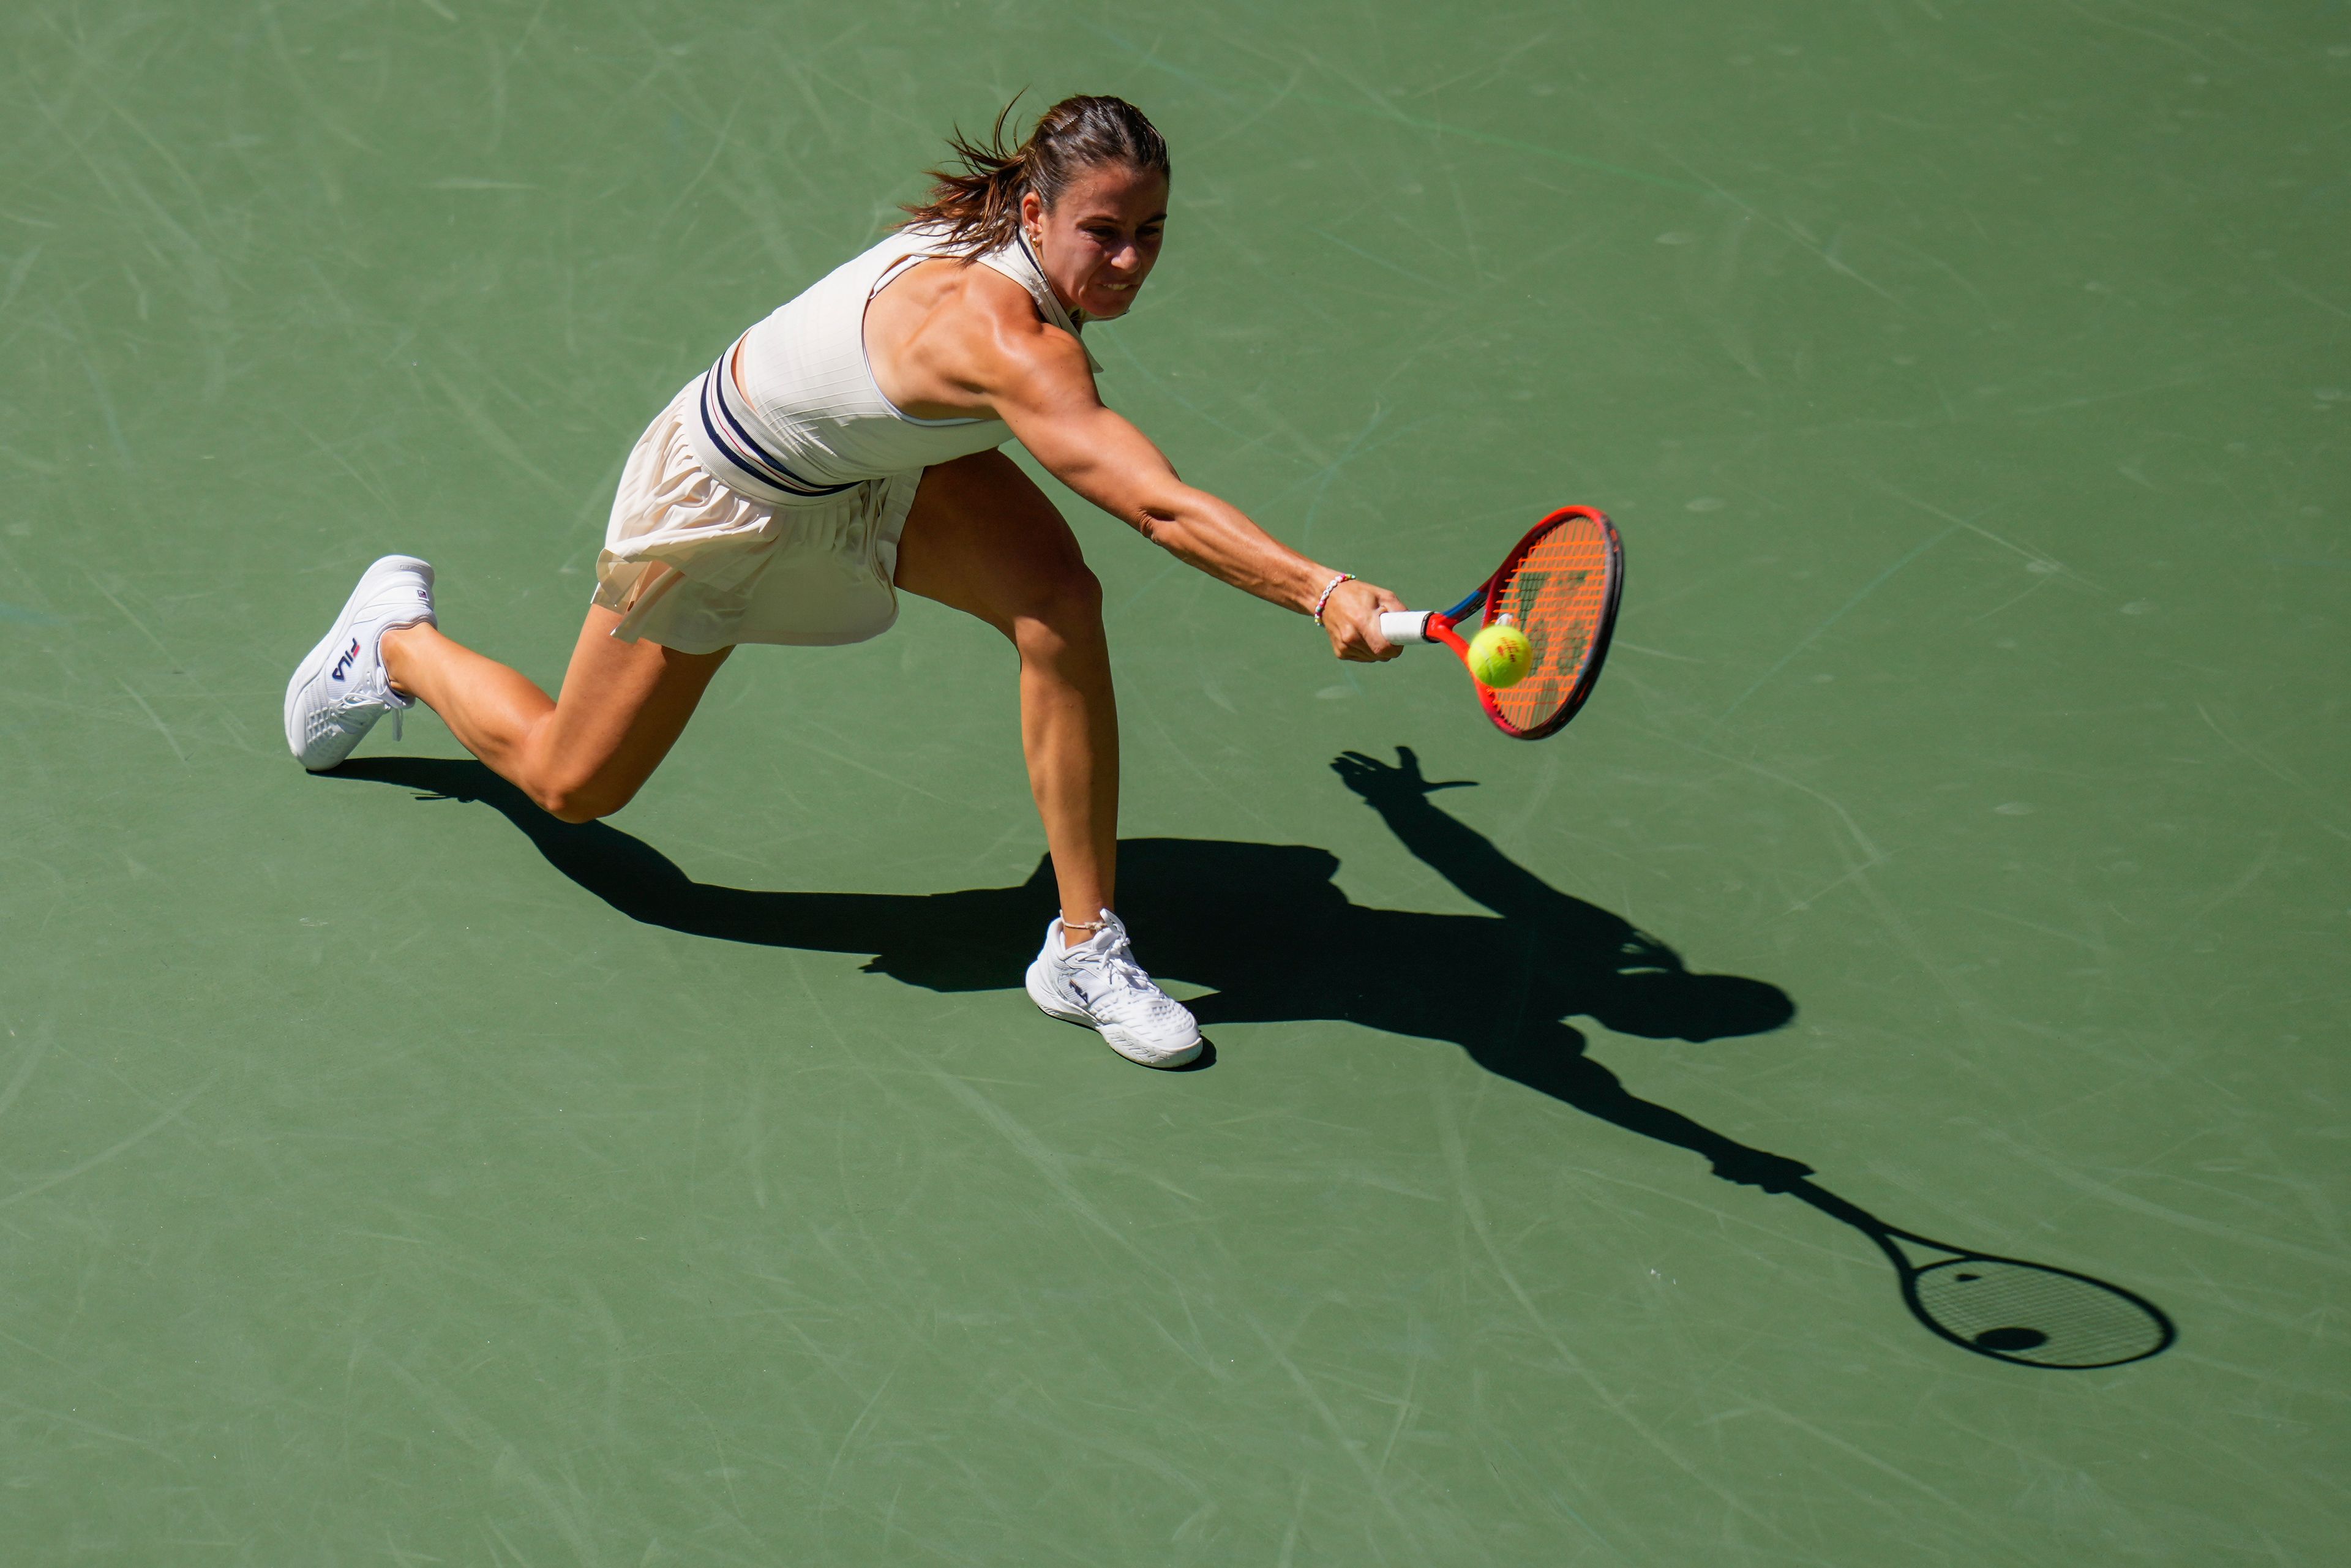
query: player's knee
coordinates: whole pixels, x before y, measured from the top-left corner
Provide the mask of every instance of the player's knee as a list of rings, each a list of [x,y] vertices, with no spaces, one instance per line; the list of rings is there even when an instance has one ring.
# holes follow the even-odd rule
[[[551,780],[532,792],[541,808],[566,823],[580,825],[609,816],[624,807],[633,796],[634,789],[591,779]]]
[[[1098,578],[1080,560],[1061,568],[1034,584],[1013,620],[1013,639],[1024,653],[1045,653],[1100,637],[1103,592]]]
[[[1040,582],[1029,607],[1030,616],[1046,623],[1078,630],[1100,623],[1103,597],[1101,581],[1081,559],[1059,566]]]
[[[568,824],[580,825],[599,820],[617,808],[591,796],[588,791],[558,790],[541,791],[537,802],[552,816]]]

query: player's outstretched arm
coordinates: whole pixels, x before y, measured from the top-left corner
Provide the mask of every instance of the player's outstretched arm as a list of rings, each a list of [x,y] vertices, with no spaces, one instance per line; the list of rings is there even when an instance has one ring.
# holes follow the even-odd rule
[[[1101,403],[1077,340],[1049,328],[1001,357],[998,384],[988,389],[992,403],[1032,455],[1064,484],[1192,566],[1260,598],[1310,614],[1337,570],[1303,556],[1269,535],[1236,507],[1182,482],[1163,453],[1130,422]],[[1341,658],[1368,662],[1393,658],[1400,650],[1379,633],[1379,613],[1405,608],[1395,595],[1370,583],[1353,580],[1341,584],[1323,605],[1322,621],[1333,651]]]

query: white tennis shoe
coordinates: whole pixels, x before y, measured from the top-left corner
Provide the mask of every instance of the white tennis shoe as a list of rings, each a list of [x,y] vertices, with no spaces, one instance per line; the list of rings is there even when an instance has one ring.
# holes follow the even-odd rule
[[[1199,1056],[1203,1043],[1193,1014],[1158,988],[1134,959],[1126,929],[1114,915],[1102,910],[1103,928],[1084,943],[1064,947],[1059,920],[1049,924],[1042,950],[1027,971],[1026,988],[1033,1002],[1049,1016],[1093,1028],[1119,1054],[1145,1066],[1174,1069]]]
[[[380,641],[386,631],[420,623],[438,624],[432,598],[434,573],[430,564],[414,558],[394,555],[380,559],[368,568],[325,637],[298,666],[287,689],[284,712],[287,740],[294,756],[311,772],[340,766],[386,711],[397,716],[413,703],[391,690],[381,656]]]

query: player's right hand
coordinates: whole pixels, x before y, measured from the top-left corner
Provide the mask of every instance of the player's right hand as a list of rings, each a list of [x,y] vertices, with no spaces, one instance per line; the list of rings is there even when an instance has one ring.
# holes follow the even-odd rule
[[[1766,1192],[1782,1193],[1814,1173],[1813,1168],[1796,1160],[1764,1151],[1736,1145],[1712,1155],[1712,1175],[1730,1182],[1760,1187]]]
[[[1347,787],[1374,805],[1396,804],[1416,800],[1437,790],[1476,786],[1474,780],[1429,781],[1423,777],[1416,751],[1401,745],[1397,749],[1398,761],[1394,767],[1361,752],[1345,751],[1330,764]]]
[[[1400,646],[1388,641],[1379,631],[1379,616],[1384,612],[1402,612],[1407,607],[1392,592],[1358,579],[1343,582],[1332,591],[1323,610],[1322,625],[1336,658],[1357,662],[1381,662],[1396,657],[1402,651]]]

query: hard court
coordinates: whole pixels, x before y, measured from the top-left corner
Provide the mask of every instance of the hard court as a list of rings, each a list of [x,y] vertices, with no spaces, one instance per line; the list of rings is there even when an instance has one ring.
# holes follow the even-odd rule
[[[1934,0],[1618,5],[810,4],[37,0],[8,9],[0,128],[0,1531],[11,1563],[2314,1564],[2346,1531],[2346,612],[2351,584],[2351,14],[2336,2]],[[639,801],[592,828],[537,816],[421,712],[315,779],[284,755],[279,694],[361,564],[397,549],[436,564],[444,628],[552,685],[577,630],[619,465],[643,423],[735,333],[874,237],[941,145],[1020,90],[1128,96],[1166,130],[1176,164],[1166,257],[1132,319],[1091,332],[1106,393],[1201,484],[1311,553],[1427,603],[1448,602],[1549,507],[1603,506],[1626,538],[1625,618],[1598,695],[1562,737],[1523,746],[1486,727],[1445,654],[1342,668],[1308,623],[1218,587],[1059,491],[1107,589],[1127,751],[1123,904],[1141,957],[1204,1018],[1213,1066],[1152,1074],[1033,1010],[1018,984],[1050,906],[1002,639],[929,602],[860,647],[745,650]],[[2123,1284],[2178,1326],[2163,1354],[2109,1370],[2049,1371],[1970,1354],[1922,1328],[1868,1234],[1575,1101],[1594,1073],[1903,1229]]]

